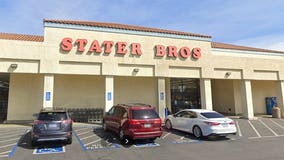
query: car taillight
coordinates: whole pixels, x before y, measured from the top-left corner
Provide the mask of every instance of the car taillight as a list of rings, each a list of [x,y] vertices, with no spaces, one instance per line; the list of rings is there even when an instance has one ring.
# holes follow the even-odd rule
[[[212,122],[204,121],[204,123],[210,126],[217,126],[221,124],[217,122]]]
[[[235,125],[235,122],[233,121],[228,124],[232,125]]]
[[[72,120],[70,119],[66,119],[68,120],[65,120],[61,123],[67,124],[71,124],[72,122]]]
[[[162,120],[160,119],[158,119],[153,122],[156,124],[161,124]]]
[[[141,124],[139,121],[135,120],[129,120],[129,124],[132,125],[137,125]]]
[[[39,120],[35,120],[34,123],[36,125],[40,124],[44,124],[44,121]]]

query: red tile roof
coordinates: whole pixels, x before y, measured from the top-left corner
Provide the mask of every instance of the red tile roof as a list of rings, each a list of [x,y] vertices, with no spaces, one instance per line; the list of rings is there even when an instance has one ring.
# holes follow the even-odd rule
[[[278,53],[284,53],[284,51],[278,51],[265,49],[257,48],[243,46],[228,44],[216,42],[211,42],[212,49],[213,48],[228,49],[235,50],[250,51],[263,52]]]
[[[43,36],[33,35],[16,34],[7,33],[0,33],[0,39],[13,40],[28,41],[42,42],[44,41],[44,37]]]
[[[197,34],[186,32],[181,32],[177,31],[169,30],[154,28],[145,27],[129,25],[113,23],[98,22],[84,21],[66,20],[51,20],[45,19],[44,22],[54,23],[67,24],[79,25],[88,26],[100,27],[111,28],[129,30],[140,31],[149,32],[153,32],[170,34],[179,35],[189,36],[207,38],[211,38],[211,36],[205,35]]]

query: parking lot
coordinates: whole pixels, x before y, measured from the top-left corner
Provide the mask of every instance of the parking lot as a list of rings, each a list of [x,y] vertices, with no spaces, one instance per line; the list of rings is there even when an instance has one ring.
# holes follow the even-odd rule
[[[60,144],[55,146],[52,144],[43,144],[40,150],[36,148],[31,147],[30,142],[30,126],[13,126],[1,125],[0,136],[0,155],[1,159],[84,159],[132,159],[136,157],[136,159],[147,159],[157,157],[154,159],[166,159],[174,156],[173,154],[179,153],[181,158],[189,158],[196,152],[197,148],[201,148],[207,150],[203,155],[214,154],[210,152],[220,148],[220,152],[227,150],[234,150],[238,151],[253,144],[254,147],[247,148],[246,152],[253,148],[256,150],[257,147],[270,147],[269,144],[277,147],[277,144],[282,145],[284,141],[284,119],[263,118],[259,118],[255,120],[234,119],[239,132],[235,135],[230,135],[225,138],[211,138],[195,139],[192,135],[182,132],[174,130],[165,130],[161,138],[159,138],[153,142],[151,141],[140,141],[130,142],[125,145],[121,145],[115,134],[108,132],[104,132],[100,125],[92,124],[75,123],[73,127],[73,143],[69,145]],[[62,147],[61,153],[53,152],[46,154],[41,151],[54,150],[59,146]],[[43,153],[37,154],[37,150]],[[255,145],[254,143],[259,143],[259,145]]]

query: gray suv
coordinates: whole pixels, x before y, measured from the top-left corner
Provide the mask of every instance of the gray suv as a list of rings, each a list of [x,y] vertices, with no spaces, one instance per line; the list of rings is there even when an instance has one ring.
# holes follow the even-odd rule
[[[41,111],[38,115],[36,120],[34,121],[31,133],[31,137],[32,143],[33,146],[37,145],[38,142],[49,141],[64,141],[68,144],[72,144],[72,121],[67,111],[63,110],[51,109],[46,109]]]

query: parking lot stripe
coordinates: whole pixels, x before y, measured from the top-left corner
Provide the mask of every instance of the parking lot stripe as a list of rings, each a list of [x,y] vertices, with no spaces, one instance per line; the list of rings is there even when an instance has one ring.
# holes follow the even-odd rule
[[[276,125],[283,129],[284,129],[284,127],[279,124],[271,119],[269,120],[274,123]]]
[[[74,131],[78,132],[82,130],[87,130],[91,128],[79,128],[81,129],[77,129]]]
[[[14,144],[9,144],[4,146],[0,146],[0,148],[5,148],[11,146],[13,146],[17,143],[12,143]]]
[[[8,157],[8,155],[0,155],[0,158]]]
[[[260,119],[258,120],[268,129],[276,136],[277,136],[279,135],[268,126]]]
[[[5,142],[16,140],[19,138],[12,138],[14,139],[2,140],[1,139],[0,143]]]
[[[87,149],[84,145],[84,144],[80,139],[75,131],[73,131],[74,136],[75,136],[79,143],[83,151],[86,151]]]
[[[172,133],[168,133],[161,138],[164,139],[169,135]]]
[[[242,137],[242,133],[240,127],[238,123],[238,121],[236,121],[237,128],[239,136]]]
[[[87,146],[94,143],[101,141],[101,137],[100,139],[90,142],[85,144],[85,146]]]
[[[23,130],[19,131],[10,131],[5,133],[1,133],[1,137],[4,135],[10,135],[12,133],[17,133],[18,134],[23,133]]]
[[[10,149],[9,151],[1,152],[0,155],[6,154],[10,152]]]
[[[93,137],[98,136],[94,134],[93,135],[82,138],[80,139],[83,140]]]
[[[248,122],[257,135],[258,137],[262,137],[261,136],[260,134],[252,124],[249,119]]]
[[[88,131],[84,132],[77,134],[79,136],[86,134],[90,132],[93,132],[91,131]]]
[[[3,139],[9,138],[12,137],[16,137],[17,135],[17,137],[22,135],[19,133],[17,134],[15,134],[7,136],[1,136],[0,138]]]

